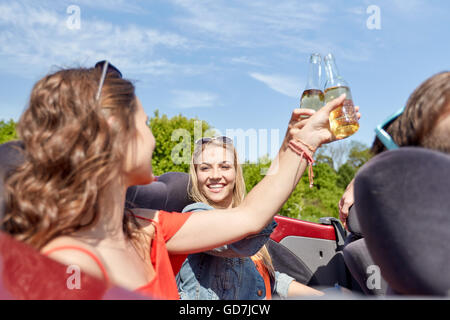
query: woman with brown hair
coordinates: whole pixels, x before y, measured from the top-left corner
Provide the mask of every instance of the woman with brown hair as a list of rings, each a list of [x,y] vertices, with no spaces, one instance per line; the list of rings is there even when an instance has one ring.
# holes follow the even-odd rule
[[[320,295],[321,292],[303,285],[288,275],[274,270],[269,252],[265,244],[277,223],[273,221],[258,234],[247,237],[237,242],[204,252],[189,255],[183,264],[176,278],[181,298],[185,299],[208,300],[214,299],[229,300],[244,300],[271,299],[272,294],[277,294],[279,298],[283,298],[305,295]],[[190,166],[190,196],[196,203],[188,205],[182,212],[199,211],[238,207],[244,199],[246,191],[242,170],[237,153],[230,138],[222,136],[213,138],[203,138],[196,142]]]
[[[120,286],[159,298],[178,299],[178,294],[169,254],[184,254],[208,250],[224,244],[233,242],[260,231],[267,225],[292,192],[298,182],[314,152],[320,145],[333,139],[328,122],[329,113],[343,102],[344,95],[317,112],[296,109],[292,115],[284,142],[277,157],[277,165],[248,195],[238,207],[220,210],[211,214],[204,212],[182,214],[159,211],[140,210],[124,215],[125,194],[128,186],[151,183],[152,179],[151,161],[155,140],[147,125],[147,117],[130,81],[123,79],[121,73],[105,60],[92,68],[67,69],[50,74],[36,83],[31,93],[29,103],[18,124],[18,134],[25,146],[25,162],[6,181],[8,210],[2,223],[3,229],[15,237],[54,259],[68,265],[76,265],[86,272]],[[301,115],[311,116],[308,120],[300,120]]]

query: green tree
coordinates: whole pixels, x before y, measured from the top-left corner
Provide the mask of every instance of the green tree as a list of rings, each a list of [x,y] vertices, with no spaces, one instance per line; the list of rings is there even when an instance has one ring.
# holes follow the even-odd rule
[[[350,163],[346,162],[339,169],[337,173],[338,174],[337,185],[339,187],[345,189],[354,177],[356,173],[357,169],[353,167]]]
[[[318,222],[321,217],[338,217],[338,202],[344,190],[337,186],[338,175],[330,165],[325,163],[316,163],[313,168],[314,176],[314,183],[313,188],[310,188],[308,174],[305,172],[302,178],[286,202],[280,210],[278,214],[290,217],[314,222]],[[246,162],[243,166],[244,180],[245,178],[247,192],[251,190],[258,182],[262,180],[267,169],[270,165],[265,157],[254,163]]]
[[[344,190],[337,185],[338,176],[332,167],[326,163],[318,163],[313,167],[314,175],[314,183],[313,188],[309,188],[309,183],[308,176],[305,174],[302,178],[303,198],[304,206],[300,216],[301,219],[316,222],[322,217],[338,217],[338,202]]]
[[[351,141],[349,145],[350,148],[347,156],[347,160],[344,164],[340,166],[337,172],[338,175],[337,186],[341,188],[345,189],[354,177],[359,169],[372,157],[370,150],[366,145],[360,142],[355,141]]]
[[[17,139],[16,126],[16,124],[12,119],[7,122],[3,121],[5,120],[0,120],[0,144],[16,139]]]
[[[347,163],[353,167],[353,168],[358,169],[368,161],[369,161],[372,156],[372,155],[369,148],[364,144],[360,142],[354,141],[352,141],[350,145],[350,150],[349,150]]]
[[[156,140],[156,147],[153,153],[152,162],[153,171],[155,175],[160,175],[166,172],[172,171],[183,172],[188,172],[190,161],[194,146],[195,140],[204,136],[211,136],[214,132],[208,123],[194,118],[188,119],[180,114],[169,119],[166,115],[160,116],[159,111],[156,110],[153,117],[150,118],[150,127]]]

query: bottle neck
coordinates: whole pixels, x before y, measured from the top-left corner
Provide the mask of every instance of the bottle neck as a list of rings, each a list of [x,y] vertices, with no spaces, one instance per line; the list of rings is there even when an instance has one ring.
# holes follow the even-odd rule
[[[311,57],[309,65],[308,77],[306,87],[306,89],[320,89],[321,87],[320,81],[321,79],[321,61],[320,57],[315,56],[311,56]]]
[[[333,82],[337,80],[339,78],[341,78],[337,67],[335,62],[334,57],[327,55],[324,60],[326,76],[327,76],[327,81],[329,82]]]

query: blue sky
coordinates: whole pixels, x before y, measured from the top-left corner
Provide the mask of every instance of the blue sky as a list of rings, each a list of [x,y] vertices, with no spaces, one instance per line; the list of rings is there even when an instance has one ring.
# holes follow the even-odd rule
[[[334,53],[340,71],[351,87],[355,103],[361,107],[361,128],[351,139],[371,144],[375,126],[407,102],[407,98],[420,83],[437,72],[450,69],[450,0],[326,0],[320,1],[298,0],[225,1],[221,0],[156,0],[142,1],[102,0],[42,1],[0,1],[0,119],[18,119],[25,106],[33,84],[47,73],[60,67],[91,66],[98,60],[108,59],[121,70],[125,77],[136,80],[137,93],[150,116],[156,108],[169,116],[180,114],[205,120],[223,133],[228,129],[257,130],[278,130],[283,136],[292,109],[297,107],[305,84],[309,54],[313,52]],[[369,29],[366,24],[372,13],[366,10],[371,6],[376,6],[380,13],[380,29]],[[67,9],[72,5],[79,7],[79,29],[73,22],[74,12]]]

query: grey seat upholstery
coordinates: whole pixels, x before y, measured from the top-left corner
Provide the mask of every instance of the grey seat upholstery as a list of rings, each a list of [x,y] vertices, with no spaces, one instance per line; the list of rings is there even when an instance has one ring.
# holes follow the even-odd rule
[[[354,205],[350,208],[347,222],[348,224],[348,228],[351,233],[347,238],[343,250],[343,255],[345,263],[354,279],[358,284],[362,291],[367,295],[385,295],[387,292],[387,283],[383,277],[379,274],[379,279],[374,279],[374,275],[372,271],[372,268],[375,264],[369,252],[362,233],[355,206]]]
[[[385,295],[387,292],[387,283],[381,274],[373,274],[379,271],[373,270],[374,262],[369,252],[364,238],[358,238],[351,235],[346,239],[346,243],[343,249],[343,254],[345,263],[351,274],[365,295]]]
[[[448,244],[450,240],[450,155],[425,149],[408,147],[382,153],[376,156],[359,171],[355,180],[355,205],[364,238],[371,256],[389,285],[390,290],[398,294],[411,295],[447,295],[450,288],[450,274],[447,270],[450,263],[450,248]]]
[[[355,207],[356,206],[352,205],[349,210],[349,212],[347,220],[347,226],[350,232],[354,235],[358,237],[363,237],[363,236],[358,218]]]

